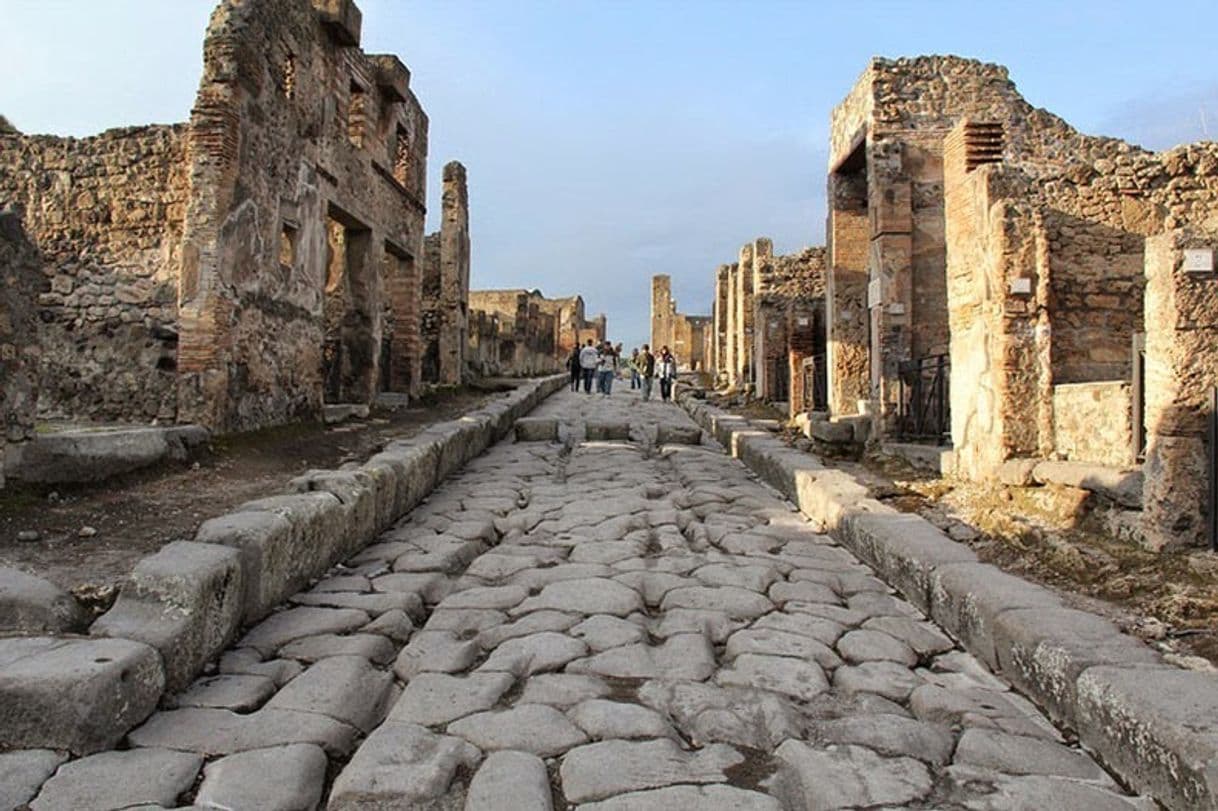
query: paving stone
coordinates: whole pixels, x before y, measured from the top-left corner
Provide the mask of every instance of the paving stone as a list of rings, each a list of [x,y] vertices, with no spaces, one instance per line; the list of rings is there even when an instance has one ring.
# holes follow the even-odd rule
[[[560,669],[569,662],[588,654],[590,648],[584,642],[562,633],[545,632],[504,641],[477,670],[482,671],[508,671],[520,678],[538,673]]]
[[[46,782],[29,806],[34,811],[62,811],[66,809],[102,808],[124,808],[142,803],[158,804],[168,807],[176,805],[177,797],[191,787],[203,763],[203,758],[194,754],[158,749],[138,749],[134,750],[103,752],[66,763]]]
[[[963,800],[962,805],[971,811],[1008,811],[1012,809],[1060,809],[1071,811],[1154,811],[1160,807],[1152,799],[1125,797],[1099,786],[1064,778],[1037,775],[1011,777],[990,771],[952,765],[947,771],[954,782],[966,785],[973,784],[982,788],[978,795]]]
[[[772,656],[748,653],[738,656],[728,668],[721,669],[715,676],[716,683],[725,686],[755,687],[780,693],[807,701],[830,688],[822,668],[815,663],[781,656]]]
[[[369,622],[370,616],[365,611],[347,608],[297,607],[273,614],[252,628],[238,643],[238,647],[252,647],[265,656],[272,654],[280,647],[296,639],[328,633],[339,634],[356,630]]]
[[[924,619],[920,612],[910,604],[892,596],[873,592],[861,592],[849,597],[846,602],[849,609],[865,613],[872,617],[888,616],[909,617],[916,619]]]
[[[449,733],[461,736],[483,750],[514,749],[548,757],[560,754],[575,746],[587,742],[588,736],[570,721],[561,711],[544,704],[518,704],[507,710],[478,713],[449,724],[447,729]]]
[[[276,690],[276,683],[266,676],[250,675],[220,675],[196,680],[187,690],[172,699],[173,707],[204,707],[228,709],[239,712],[249,712],[261,706]]]
[[[85,618],[83,610],[72,595],[44,579],[19,570],[7,567],[0,567],[0,632],[12,632],[24,634],[61,633],[83,625]]]
[[[334,656],[318,661],[282,688],[266,705],[267,709],[318,713],[338,720],[355,727],[366,733],[376,726],[384,717],[392,683],[392,674],[374,668],[366,659],[350,656]]]
[[[541,563],[541,559],[533,556],[507,554],[500,549],[480,556],[472,562],[465,572],[466,576],[474,577],[490,582],[503,580],[518,572],[534,569]]]
[[[754,629],[769,629],[804,636],[831,647],[846,630],[844,626],[834,621],[799,613],[787,613],[775,611],[756,620],[750,627]]]
[[[903,702],[907,700],[914,689],[923,682],[908,668],[894,662],[882,661],[873,661],[854,666],[843,666],[833,672],[833,688],[846,696],[852,696],[858,693],[873,693],[896,702]]]
[[[604,540],[582,543],[572,548],[569,559],[571,563],[588,563],[609,565],[628,558],[635,557],[642,553],[643,545],[625,541]]]
[[[528,614],[513,622],[503,624],[480,632],[477,637],[477,645],[484,650],[494,649],[506,640],[548,631],[558,632],[567,630],[582,619],[582,615],[547,610],[543,610]]]
[[[827,646],[811,638],[781,631],[763,628],[751,628],[736,632],[727,641],[724,653],[726,659],[731,660],[743,654],[756,653],[779,656],[784,656],[814,661],[823,668],[830,669],[837,667],[842,663],[837,654]]]
[[[403,592],[358,593],[346,592],[309,592],[292,596],[291,602],[298,605],[358,609],[376,617],[390,611],[400,610],[414,617],[423,617],[423,600],[418,594]]]
[[[546,585],[538,596],[529,598],[512,610],[513,616],[546,609],[587,615],[602,614],[624,617],[636,611],[642,611],[644,607],[642,599],[638,592],[618,582],[608,579],[591,579],[585,578],[557,582]]]
[[[545,763],[534,754],[518,751],[505,750],[491,753],[486,758],[471,781],[466,800],[465,811],[504,811],[508,809],[519,809],[523,811],[553,811],[551,787]]]
[[[308,662],[315,662],[325,658],[336,656],[357,656],[379,664],[386,664],[394,659],[397,652],[396,647],[391,640],[382,635],[363,633],[356,633],[344,636],[326,634],[298,639],[280,648],[279,655],[283,657]]]
[[[733,586],[722,586],[718,587],[690,587],[672,590],[666,595],[660,607],[665,611],[677,608],[699,609],[721,611],[736,619],[753,619],[772,610],[774,606],[768,598],[753,591]]]
[[[951,760],[956,741],[949,727],[886,713],[872,715],[856,715],[816,724],[816,729],[820,737],[828,743],[862,745],[883,755],[912,757],[939,767]]]
[[[695,752],[686,752],[670,739],[660,739],[647,742],[609,741],[590,744],[573,749],[563,758],[560,770],[563,791],[567,801],[577,803],[603,799],[628,792],[680,784],[722,783],[727,781],[725,770],[743,761],[743,757],[731,747],[723,744],[713,744]]]
[[[24,805],[35,795],[43,784],[68,758],[67,754],[45,749],[31,749],[0,753],[0,809],[15,809]]]
[[[969,728],[961,737],[955,753],[954,762],[975,767],[990,769],[1010,775],[1045,775],[1103,782],[1110,782],[1107,773],[1085,754],[1054,742],[1036,738],[1008,734],[989,729]]]
[[[562,674],[544,674],[532,677],[526,681],[518,702],[522,703],[545,704],[561,708],[570,707],[586,700],[598,698],[609,695],[612,689],[603,679],[592,675],[564,673]]]
[[[779,572],[772,566],[735,562],[737,563],[712,563],[695,570],[691,576],[708,585],[735,586],[754,592],[764,594],[768,588],[780,578]]]
[[[381,635],[396,643],[403,644],[409,641],[414,631],[414,624],[411,619],[403,610],[393,610],[384,613],[362,628],[361,632]]]
[[[221,657],[218,670],[223,674],[254,675],[269,678],[278,686],[282,686],[303,671],[304,667],[300,662],[286,659],[274,659],[264,662],[258,651],[252,648],[238,648],[225,652]]]
[[[514,607],[528,597],[528,590],[522,586],[512,585],[510,586],[501,586],[472,588],[450,594],[441,602],[439,607],[449,609],[463,608],[508,609]]]
[[[364,811],[370,809],[410,808],[423,807],[446,794],[458,768],[474,769],[480,760],[480,754],[476,748],[457,737],[436,734],[419,725],[390,720],[378,727],[362,744],[334,782],[326,811]]]
[[[379,592],[417,594],[426,604],[433,605],[442,601],[453,587],[453,582],[442,573],[394,573],[377,577],[372,580],[373,589]]]
[[[642,594],[645,601],[649,606],[658,606],[669,591],[678,588],[696,585],[696,581],[681,575],[665,572],[633,570],[615,575],[613,579],[630,587]]]
[[[677,734],[665,718],[653,710],[639,705],[599,699],[592,699],[580,703],[569,710],[567,716],[593,740],[602,740],[620,738],[658,738],[669,737],[677,739]]]
[[[460,677],[437,673],[422,673],[410,680],[389,715],[390,721],[428,726],[445,724],[473,713],[491,709],[515,681],[509,673],[475,673]]]
[[[659,678],[700,681],[709,677],[715,670],[715,658],[708,639],[701,634],[678,634],[668,638],[660,645],[655,647],[642,643],[623,646],[571,662],[566,671],[573,673],[590,673],[619,678]]]
[[[352,750],[358,729],[339,720],[314,713],[264,708],[249,714],[238,714],[228,710],[204,708],[186,708],[159,712],[128,735],[128,741],[135,747],[156,747],[210,755],[221,755],[293,743],[313,743],[319,745],[331,756],[344,756]]]
[[[773,584],[769,589],[768,596],[777,606],[782,606],[789,602],[796,601],[811,603],[823,603],[835,605],[840,603],[838,596],[831,587],[807,581],[781,582]]]
[[[784,612],[810,615],[835,622],[847,628],[860,626],[872,617],[868,613],[849,608],[821,603],[809,603],[801,601],[790,601],[783,606]]]
[[[315,592],[370,592],[372,588],[369,578],[359,575],[336,575],[324,579],[315,584],[311,590]]]
[[[901,617],[879,617],[867,620],[863,625],[863,630],[871,630],[883,632],[904,642],[920,657],[932,656],[952,650],[955,646],[951,640],[930,623]]]
[[[471,637],[482,631],[504,624],[508,618],[504,612],[490,609],[435,609],[423,627],[424,631],[450,631],[460,635],[470,634]]]
[[[420,673],[429,672],[452,673],[464,671],[476,660],[480,652],[478,644],[473,639],[462,639],[451,631],[430,631],[424,630],[415,634],[408,645],[403,648],[397,657],[393,669],[397,676],[404,681],[408,681]]]
[[[208,765],[195,799],[197,805],[236,809],[258,809],[262,811],[311,811],[316,808],[322,796],[328,762],[323,750],[314,744],[292,744],[283,746],[248,751],[227,756]]]
[[[592,651],[599,652],[624,645],[643,641],[647,635],[643,627],[629,620],[605,615],[594,615],[573,626],[569,631],[571,635],[584,641]]]
[[[677,809],[696,809],[700,811],[780,811],[781,807],[778,801],[765,794],[735,787],[718,785],[690,786],[679,785],[652,790],[622,794],[606,800],[578,805],[579,811],[673,811]]]
[[[853,630],[846,633],[837,643],[836,648],[846,660],[855,664],[872,661],[891,661],[910,667],[917,663],[918,657],[908,645],[883,632],[870,630]]]
[[[932,789],[932,779],[925,765],[911,758],[882,758],[866,748],[850,745],[820,751],[801,741],[790,740],[784,743],[775,751],[775,758],[787,764],[777,777],[775,791],[791,807],[807,808],[812,811],[905,804],[925,797]]]
[[[942,723],[990,726],[1012,733],[1050,739],[1060,739],[1060,734],[1026,699],[1014,694],[978,688],[965,688],[947,689],[931,684],[924,684],[914,689],[908,704],[917,718]]]
[[[654,635],[660,638],[666,638],[680,634],[694,633],[706,635],[714,644],[724,643],[730,635],[746,626],[747,620],[734,619],[725,612],[699,609],[676,608],[665,611],[658,625],[653,628]]]
[[[804,738],[803,716],[789,698],[762,690],[747,688],[724,687],[703,683],[649,681],[638,689],[639,700],[674,719],[682,731],[696,746],[711,742],[723,742],[768,752],[787,738]]]

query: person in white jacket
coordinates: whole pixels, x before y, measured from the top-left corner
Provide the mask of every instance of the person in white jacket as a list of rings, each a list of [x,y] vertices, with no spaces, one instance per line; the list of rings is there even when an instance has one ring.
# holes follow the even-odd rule
[[[677,360],[666,345],[661,350],[661,354],[657,366],[662,400],[666,402],[670,400],[672,391],[672,386],[677,376]]]
[[[590,394],[599,359],[599,354],[592,339],[588,339],[586,346],[580,350],[579,358],[579,362],[582,373],[584,390],[586,394]]]

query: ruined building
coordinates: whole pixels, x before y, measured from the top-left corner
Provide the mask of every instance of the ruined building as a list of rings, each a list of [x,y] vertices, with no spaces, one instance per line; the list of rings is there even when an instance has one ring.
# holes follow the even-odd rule
[[[1194,144],[1155,154],[1114,139],[1084,135],[1020,97],[1003,67],[952,57],[874,60],[832,116],[829,188],[828,365],[830,409],[838,415],[870,410],[878,437],[951,441],[954,472],[972,478],[1015,477],[1034,459],[1062,459],[1120,471],[1144,460],[1143,529],[1147,544],[1199,543],[1204,532],[1208,395],[1218,376],[1218,299],[1212,255],[1218,199],[1218,144]]]
[[[651,317],[650,344],[654,352],[667,345],[677,359],[679,368],[692,371],[701,371],[707,368],[707,342],[712,323],[712,316],[697,316],[678,313],[676,302],[672,297],[670,276],[663,274],[652,276]]]
[[[397,57],[360,51],[361,14],[351,0],[223,0],[213,14],[204,40],[202,80],[189,123],[113,130],[85,139],[0,133],[0,206],[15,206],[41,256],[47,289],[38,296],[41,414],[87,420],[196,422],[218,431],[246,430],[318,415],[324,401],[369,402],[378,390],[412,392],[420,381],[419,316],[428,120],[409,87],[410,73]],[[469,263],[456,212],[442,260]]]
[[[450,162],[443,169],[441,231],[425,236],[422,284],[422,315],[420,327],[422,344],[422,378],[424,382],[450,385],[460,383],[466,371],[466,350],[468,343],[468,314],[471,252],[470,245],[468,192],[465,167],[458,162]]]
[[[11,210],[0,210],[0,488],[4,483],[5,462],[8,446],[23,443],[33,438],[35,426],[35,410],[38,381],[37,372],[39,356],[35,310],[37,298],[47,286],[41,270],[41,261],[36,250],[26,237],[19,216]]]
[[[471,365],[481,374],[511,376],[532,375],[562,371],[573,347],[590,339],[600,342],[605,339],[606,318],[601,314],[591,321],[585,319],[584,302],[580,296],[547,300],[538,290],[474,290],[469,295],[472,327],[468,351]]]

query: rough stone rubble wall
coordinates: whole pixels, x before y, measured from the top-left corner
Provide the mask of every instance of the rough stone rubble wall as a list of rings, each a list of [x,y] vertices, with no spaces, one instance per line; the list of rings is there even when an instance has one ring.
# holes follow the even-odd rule
[[[37,372],[39,350],[35,306],[36,298],[46,285],[37,251],[24,232],[20,216],[14,211],[0,209],[0,488],[4,485],[6,446],[28,441],[34,437],[36,400],[38,388]]]
[[[774,257],[755,268],[754,317],[755,332],[753,365],[756,371],[757,396],[768,399],[786,399],[790,402],[794,375],[791,369],[793,327],[803,333],[810,325],[792,321],[792,314],[799,309],[799,318],[814,318],[816,310],[823,308],[825,277],[825,248],[805,248],[799,253]],[[820,347],[808,346],[800,351],[800,361],[823,347],[823,340]]]
[[[409,73],[394,56],[369,56],[359,49],[360,11],[350,1],[312,4],[283,0],[249,3],[226,0],[214,11],[204,44],[204,70],[189,129],[191,196],[184,227],[180,291],[179,418],[224,431],[242,430],[318,415],[324,391],[346,401],[368,402],[381,384],[386,292],[396,282],[410,292],[418,289],[416,264],[422,252],[427,118],[408,87]],[[341,329],[326,331],[324,297],[340,291],[344,297]],[[417,380],[415,357],[397,357],[410,371],[390,376],[399,385]]]
[[[547,300],[540,291],[513,290],[476,290],[469,293],[469,305],[472,317],[478,324],[478,335],[471,334],[471,353],[475,363],[479,364],[490,374],[510,376],[531,376],[564,370],[573,344],[591,337],[599,342],[605,338],[605,321],[602,315],[590,323],[583,320],[583,300],[579,296]],[[564,333],[569,333],[569,338],[563,339]]]
[[[185,161],[185,126],[119,128],[85,139],[0,133],[0,208],[13,205],[22,215],[27,233],[38,248],[49,287],[37,299],[42,351],[39,411],[45,416],[84,420],[172,420],[176,413],[177,293],[180,260],[180,244],[188,192]]]

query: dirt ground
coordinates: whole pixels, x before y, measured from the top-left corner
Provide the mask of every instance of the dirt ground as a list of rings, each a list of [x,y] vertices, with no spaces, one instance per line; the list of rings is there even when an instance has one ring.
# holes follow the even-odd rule
[[[403,409],[373,412],[367,420],[351,421],[339,425],[301,424],[215,439],[198,462],[163,466],[94,485],[14,488],[0,490],[0,564],[34,573],[72,591],[86,603],[105,603],[136,561],[172,541],[192,539],[199,524],[252,499],[283,493],[289,480],[310,469],[333,468],[350,461],[364,461],[392,440],[410,437],[433,423],[456,418],[512,387],[505,383],[447,390]],[[39,541],[18,542],[18,534],[29,529],[40,533]]]
[[[1191,667],[1206,667],[1196,656],[1218,666],[1218,555],[1201,549],[1188,552],[1151,552],[1119,537],[1120,514],[1095,503],[1095,497],[1081,490],[1053,486],[1020,488],[947,479],[919,471],[898,460],[869,458],[858,463],[822,459],[823,463],[847,468],[869,484],[874,496],[904,511],[918,513],[973,549],[981,560],[1056,590],[1070,605],[1109,617],[1127,632],[1153,644],[1178,664]],[[732,404],[713,398],[734,413],[753,419],[782,419],[786,417],[765,403]],[[790,429],[782,434],[793,446],[803,436]]]

